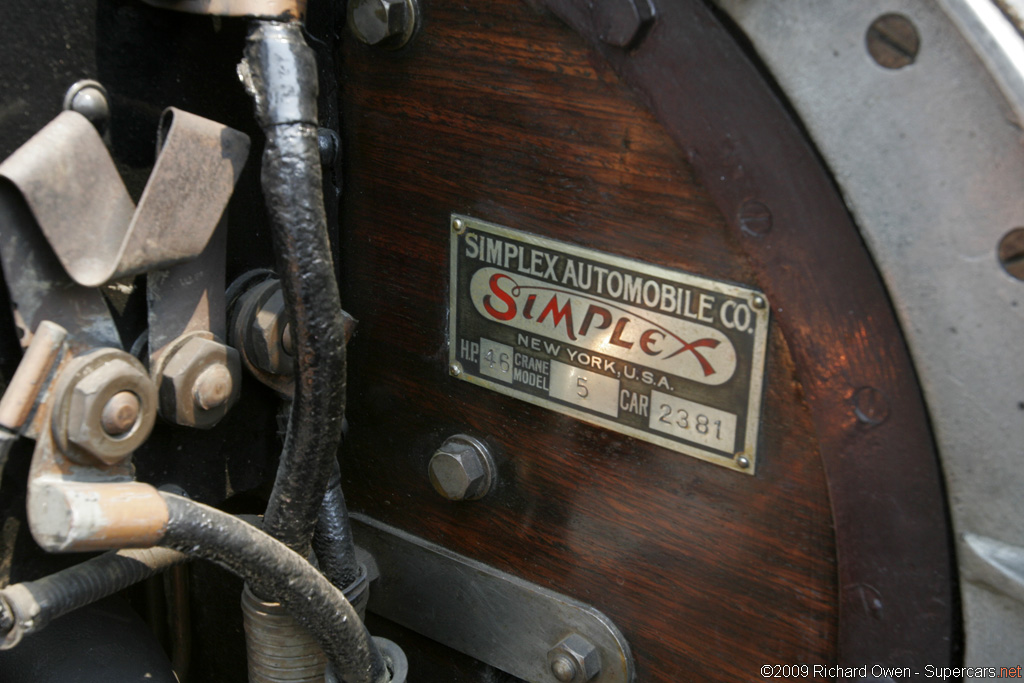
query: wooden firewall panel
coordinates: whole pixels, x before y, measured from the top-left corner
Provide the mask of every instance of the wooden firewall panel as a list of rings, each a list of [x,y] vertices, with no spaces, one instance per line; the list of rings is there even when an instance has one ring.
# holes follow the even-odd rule
[[[771,292],[677,143],[585,41],[546,10],[515,0],[468,4],[439,0],[424,5],[423,27],[410,46],[398,52],[374,51],[349,39],[340,60],[345,183],[342,211],[342,294],[345,307],[361,322],[350,347],[348,434],[342,456],[345,489],[351,508],[472,558],[595,606],[611,618],[630,642],[640,682],[760,680],[763,664],[835,664],[839,659],[839,596],[833,520],[818,434],[798,367],[774,318],[769,331],[756,475],[726,469],[454,378],[448,372],[450,219],[453,212],[585,248]],[[489,496],[474,502],[449,502],[434,492],[426,472],[430,456],[447,437],[460,433],[476,436],[492,447],[498,461],[498,483]],[[415,672],[417,680],[476,680],[439,670]],[[890,348],[903,353],[900,338],[879,341],[880,364]],[[911,374],[896,377],[916,391]]]

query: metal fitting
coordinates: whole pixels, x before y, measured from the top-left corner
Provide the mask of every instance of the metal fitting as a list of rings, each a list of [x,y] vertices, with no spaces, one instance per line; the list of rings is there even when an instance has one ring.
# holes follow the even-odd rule
[[[486,445],[475,438],[465,435],[455,435],[446,440],[431,458],[428,467],[430,481],[439,494],[449,500],[455,501],[480,499],[488,493],[493,485],[495,477],[495,469],[492,458]]]
[[[214,426],[223,418],[239,397],[241,378],[241,362],[237,351],[211,338],[210,333],[198,333],[183,339],[166,353],[156,371],[159,384],[159,406],[161,416],[176,424],[206,429]]]
[[[643,39],[656,17],[656,10],[652,0],[601,0],[591,4],[593,26],[600,40],[609,45],[622,48],[633,48]]]
[[[286,346],[284,339],[286,328],[290,331],[283,293],[278,282],[277,287],[256,311],[250,324],[249,333],[246,338],[247,349],[251,351],[251,360],[263,371],[278,375],[294,375],[294,361]]]
[[[562,683],[585,683],[598,675],[601,670],[601,658],[600,651],[591,643],[580,635],[573,633],[564,639],[548,652],[548,658],[549,668],[556,679]]]
[[[361,42],[368,45],[376,45],[396,49],[406,44],[412,36],[415,30],[417,9],[415,0],[353,0],[349,3],[348,16],[349,22],[353,35]]]
[[[113,349],[100,349],[72,361],[59,377],[52,423],[52,430],[58,447],[73,460],[85,462],[92,458],[108,465],[119,464],[148,438],[156,419],[157,391],[140,362],[125,352]]]
[[[102,84],[94,80],[85,79],[78,81],[71,86],[66,93],[63,102],[63,110],[74,111],[82,115],[91,122],[96,129],[102,134],[108,125],[111,113],[107,91]]]

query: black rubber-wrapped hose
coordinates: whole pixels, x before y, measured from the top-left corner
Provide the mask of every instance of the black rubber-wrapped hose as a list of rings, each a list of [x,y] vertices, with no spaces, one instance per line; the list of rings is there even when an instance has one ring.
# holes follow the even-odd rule
[[[340,483],[340,467],[335,459],[332,466],[333,470],[321,505],[313,539],[313,548],[322,571],[333,584],[343,590],[353,585],[360,576],[361,572],[357,558],[351,532],[351,525],[345,500]]]
[[[300,555],[260,530],[229,514],[173,494],[162,493],[170,513],[166,533],[160,545],[214,562],[242,578],[259,594],[273,597],[312,635],[327,656],[334,671],[339,672],[346,683],[387,683],[389,676],[383,658],[360,619],[341,591]]]
[[[294,333],[296,368],[295,394],[278,471],[264,519],[264,530],[301,555],[306,556],[341,437],[345,403],[346,368],[345,340],[340,298],[331,257],[323,202],[316,101],[318,89],[315,55],[303,38],[300,24],[256,21],[250,31],[240,72],[254,102],[256,117],[267,139],[262,162],[262,186],[271,225],[277,268]]]
[[[40,630],[58,617],[112,595],[188,559],[186,554],[167,548],[151,548],[111,551],[40,579],[11,585],[0,591],[0,649],[12,648],[23,636]]]

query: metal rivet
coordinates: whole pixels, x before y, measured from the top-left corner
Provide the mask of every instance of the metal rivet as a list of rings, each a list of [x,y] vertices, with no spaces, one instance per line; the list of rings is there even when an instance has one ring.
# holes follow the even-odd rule
[[[131,391],[122,391],[117,393],[109,399],[102,410],[101,419],[101,425],[105,433],[113,437],[120,437],[130,432],[138,419],[141,408],[141,403],[139,397]]]
[[[998,260],[1007,273],[1019,280],[1024,280],[1024,227],[1017,227],[1006,233],[1000,241],[998,248]]]
[[[773,217],[769,208],[762,202],[755,200],[748,200],[741,205],[737,215],[740,227],[743,232],[753,236],[762,236],[770,232],[773,226]]]
[[[750,464],[749,460],[746,456],[740,455],[736,457],[736,463],[740,468],[745,469],[749,468]]]
[[[764,309],[766,306],[766,301],[764,297],[760,295],[754,295],[751,301],[752,307],[756,309]]]
[[[577,668],[575,664],[567,655],[560,654],[552,659],[550,666],[551,672],[557,680],[566,683],[570,683],[577,675]]]
[[[462,234],[465,230],[465,222],[461,219],[454,219],[452,223],[453,230],[457,234]]]
[[[900,14],[890,13],[878,17],[870,26],[866,35],[867,50],[874,61],[882,67],[895,70],[913,64],[920,48],[920,38],[914,25],[909,18]]]
[[[452,362],[449,367],[449,371],[452,376],[457,377],[462,374],[462,368],[461,364],[457,362]]]
[[[110,109],[107,91],[102,84],[94,80],[87,79],[78,81],[71,86],[66,93],[63,102],[63,109],[76,112],[88,119],[99,132],[103,133],[109,121],[110,115]]]
[[[881,424],[886,420],[889,414],[889,405],[883,393],[874,387],[861,387],[855,393],[853,398],[854,412],[858,421],[871,425]]]

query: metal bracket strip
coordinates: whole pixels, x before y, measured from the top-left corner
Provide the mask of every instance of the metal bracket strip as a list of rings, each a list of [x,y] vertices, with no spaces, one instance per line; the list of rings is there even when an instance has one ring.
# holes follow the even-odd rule
[[[353,534],[358,545],[372,554],[380,573],[371,590],[368,610],[492,666],[532,683],[558,683],[548,663],[548,653],[566,637],[575,633],[593,644],[600,652],[601,668],[591,683],[628,683],[634,680],[634,661],[627,641],[610,619],[592,606],[541,587],[359,514],[352,514]]]
[[[139,204],[136,209],[99,134],[85,117],[75,112],[63,112],[0,165],[0,174],[17,187],[65,270],[79,286],[94,287],[123,276],[171,265],[197,256],[207,244],[227,204],[249,151],[248,136],[221,124],[169,107],[161,119],[161,129],[168,132]]]

